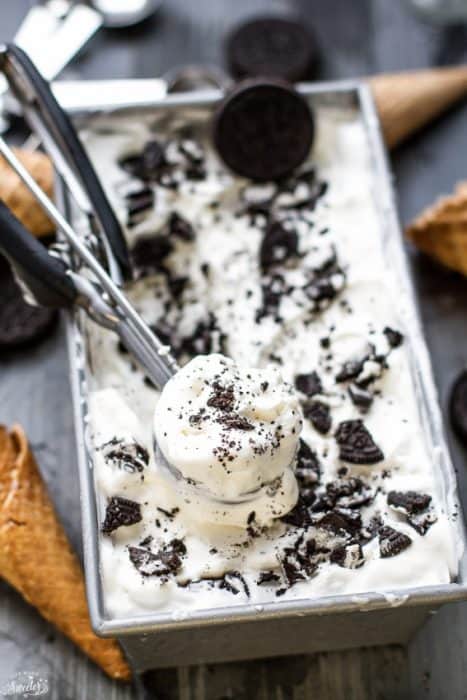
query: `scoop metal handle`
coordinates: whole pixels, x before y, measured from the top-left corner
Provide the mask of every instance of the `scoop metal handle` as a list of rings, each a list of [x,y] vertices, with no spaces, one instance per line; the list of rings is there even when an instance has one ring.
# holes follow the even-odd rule
[[[138,362],[142,362],[145,369],[156,386],[162,387],[179,368],[167,345],[164,345],[143,320],[123,293],[114,283],[110,276],[53,203],[28,172],[5,141],[0,136],[0,152],[64,236],[71,248],[77,255],[83,266],[91,272],[97,283],[93,282],[88,278],[70,271],[69,273],[77,293],[75,299],[86,311],[88,315],[101,325],[118,333],[123,343]],[[25,260],[28,251],[23,239],[21,254],[21,260]],[[34,268],[30,262],[29,267],[31,273]],[[25,231],[19,235],[24,239]],[[23,265],[19,265],[19,270],[23,270]],[[11,251],[15,247],[11,243]],[[37,247],[34,252],[38,256]]]

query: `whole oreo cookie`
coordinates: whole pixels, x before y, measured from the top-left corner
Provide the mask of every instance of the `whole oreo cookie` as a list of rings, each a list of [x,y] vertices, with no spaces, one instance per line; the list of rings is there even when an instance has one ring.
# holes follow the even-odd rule
[[[24,300],[6,259],[0,255],[0,353],[30,345],[42,339],[54,325],[58,317],[57,311],[27,304]]]
[[[289,174],[304,161],[310,152],[314,135],[314,119],[308,104],[300,94],[287,84],[271,80],[250,80],[239,84],[222,102],[215,113],[213,124],[213,140],[220,156],[229,168],[236,173],[257,181],[276,180]]]
[[[291,82],[295,82],[313,77],[317,56],[316,45],[313,35],[303,24],[293,19],[275,16],[269,17],[258,17],[243,24],[236,28],[227,39],[226,46],[227,59],[231,73],[237,78],[252,77],[276,77]]]
[[[467,446],[467,370],[463,370],[456,380],[451,390],[449,406],[449,411],[451,424],[456,434],[463,444]]]

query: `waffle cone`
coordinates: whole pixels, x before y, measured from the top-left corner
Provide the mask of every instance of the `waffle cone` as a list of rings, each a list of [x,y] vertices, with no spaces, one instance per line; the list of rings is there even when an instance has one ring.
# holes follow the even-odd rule
[[[386,144],[390,148],[395,147],[409,136],[445,111],[456,102],[467,95],[467,65],[457,67],[439,68],[393,74],[384,74],[372,77],[369,81],[377,107]]]
[[[448,267],[467,276],[467,182],[458,184],[453,195],[442,198],[434,205],[425,210],[408,228],[406,232],[407,237],[422,251]]]
[[[36,200],[2,156],[0,156],[0,198],[31,233],[37,236],[42,236],[52,233],[55,227]],[[32,176],[50,198],[53,194],[53,167],[49,157],[38,151],[32,152],[14,148],[16,155]]]
[[[78,560],[73,552],[51,502],[22,428],[16,426],[9,432],[0,425],[0,575],[19,591],[26,600],[75,643],[113,679],[129,680],[131,672],[116,641],[96,637],[90,626],[83,576]]]

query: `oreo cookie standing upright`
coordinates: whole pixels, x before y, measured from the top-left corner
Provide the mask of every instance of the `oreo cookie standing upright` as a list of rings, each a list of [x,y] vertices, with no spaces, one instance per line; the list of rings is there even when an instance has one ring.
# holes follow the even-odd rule
[[[214,114],[213,123],[213,141],[220,156],[227,166],[237,174],[258,181],[276,180],[287,176],[305,160],[309,154],[313,142],[314,132],[314,119],[307,101],[291,86],[279,80],[258,80],[246,80],[237,85],[220,104]]]
[[[226,55],[229,68],[234,78],[257,77],[272,77],[294,82],[310,79],[314,76],[317,63],[317,51],[314,36],[304,24],[293,18],[278,16],[261,16],[248,21],[235,28],[226,39]]]

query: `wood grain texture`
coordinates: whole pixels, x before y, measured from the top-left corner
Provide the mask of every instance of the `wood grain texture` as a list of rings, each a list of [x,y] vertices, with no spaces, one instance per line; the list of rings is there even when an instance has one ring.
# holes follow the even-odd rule
[[[347,700],[460,700],[467,697],[467,671],[465,661],[467,638],[467,606],[447,606],[424,627],[408,650],[393,647],[176,670],[158,670],[145,679],[148,690],[127,688],[111,682],[4,584],[0,584],[0,685],[18,670],[35,670],[49,680],[49,698],[56,700],[129,700],[137,697],[158,700]],[[102,32],[66,73],[71,77],[140,77],[157,75],[178,64],[197,62],[222,64],[221,38],[237,21],[263,10],[297,11],[313,29],[322,52],[320,78],[342,78],[466,61],[467,55],[467,31],[462,27],[441,30],[420,22],[409,10],[406,0],[199,0],[166,0],[160,14],[137,30]],[[73,544],[81,551],[77,476],[67,367],[62,328],[34,352],[0,360],[0,422],[20,421],[25,427]],[[392,154],[401,218],[405,224],[440,193],[451,191],[456,181],[466,177],[467,108],[463,106],[429,127]],[[456,373],[466,364],[467,281],[412,253],[412,267],[442,403],[446,404],[448,390]],[[17,0],[1,4],[0,41],[10,39],[32,1]],[[450,436],[463,494],[466,488],[466,455]]]

